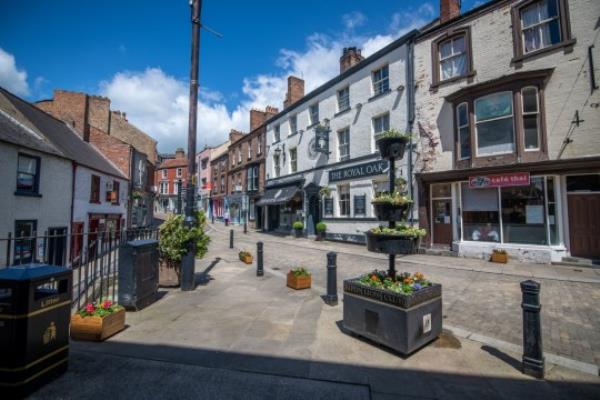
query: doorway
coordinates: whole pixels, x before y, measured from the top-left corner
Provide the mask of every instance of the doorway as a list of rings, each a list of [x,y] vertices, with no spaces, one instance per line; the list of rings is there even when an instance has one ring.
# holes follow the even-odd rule
[[[309,197],[308,208],[309,216],[312,216],[313,225],[314,231],[312,232],[316,232],[316,225],[321,221],[320,202],[319,196],[316,194],[314,194]]]
[[[51,265],[62,266],[66,266],[67,235],[67,227],[60,227],[58,228],[49,228],[48,231],[49,236],[48,241],[48,263]]]
[[[452,221],[452,209],[451,184],[435,184],[431,185],[431,209],[432,231],[432,241],[434,245],[451,246],[453,238]]]
[[[568,216],[569,220],[570,252],[572,256],[585,258],[600,259],[600,174],[586,174],[588,175],[569,176],[567,178]]]

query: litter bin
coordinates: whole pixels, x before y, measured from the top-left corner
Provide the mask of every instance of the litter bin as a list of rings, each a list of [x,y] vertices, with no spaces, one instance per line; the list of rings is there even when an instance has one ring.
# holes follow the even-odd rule
[[[158,240],[135,240],[126,243],[120,250],[119,255],[119,271],[118,284],[119,290],[118,303],[127,309],[137,311],[151,304],[157,299],[159,279],[159,265],[158,244]]]
[[[0,393],[6,393],[10,398],[25,396],[67,370],[69,349],[69,327],[72,299],[72,273],[70,269],[42,264],[28,264],[0,269]]]

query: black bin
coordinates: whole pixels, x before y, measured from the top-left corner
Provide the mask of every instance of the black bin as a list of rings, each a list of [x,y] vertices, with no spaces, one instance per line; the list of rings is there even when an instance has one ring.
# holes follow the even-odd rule
[[[157,298],[159,277],[159,267],[158,240],[137,240],[128,242],[119,250],[119,270],[118,285],[119,289],[118,302],[128,310],[139,310],[154,302]]]
[[[8,398],[25,396],[67,370],[69,350],[69,328],[72,299],[72,271],[66,268],[41,264],[28,264],[0,269],[0,393],[6,393]]]

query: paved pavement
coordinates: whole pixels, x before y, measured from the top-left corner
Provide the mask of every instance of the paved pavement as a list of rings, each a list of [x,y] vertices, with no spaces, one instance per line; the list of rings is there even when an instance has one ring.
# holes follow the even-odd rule
[[[255,267],[242,264],[237,258],[237,251],[228,249],[227,234],[222,228],[211,233],[213,239],[207,256],[197,263],[197,288],[194,292],[165,291],[162,299],[144,310],[127,314],[128,329],[103,343],[72,342],[70,372],[33,395],[37,399],[76,398],[119,398],[288,399],[482,399],[527,399],[600,398],[600,378],[548,363],[546,380],[538,380],[522,375],[519,370],[519,351],[505,351],[445,332],[439,340],[406,358],[346,333],[341,329],[342,303],[334,307],[326,306],[320,297],[324,286],[325,252],[339,245],[271,237],[256,233],[236,233],[236,246],[249,249],[259,239],[265,242],[265,277],[256,278]],[[520,318],[508,316],[506,322],[496,320],[496,314],[478,313],[479,308],[487,310],[517,308],[516,314],[520,315],[518,300],[513,300],[511,281],[518,286],[519,277],[401,262],[402,269],[421,270],[444,284],[445,324],[457,323],[461,307],[472,313],[472,319],[496,321],[490,332],[503,334],[504,324],[511,326]],[[355,275],[366,268],[386,265],[381,260],[340,252],[338,262],[341,277]],[[295,292],[285,286],[284,274],[290,266],[303,264],[313,270],[314,288]],[[487,283],[498,282],[492,291],[478,292]],[[460,301],[461,297],[467,296],[480,304]],[[591,283],[558,281],[551,282],[582,285]],[[349,246],[359,253],[361,248]]]

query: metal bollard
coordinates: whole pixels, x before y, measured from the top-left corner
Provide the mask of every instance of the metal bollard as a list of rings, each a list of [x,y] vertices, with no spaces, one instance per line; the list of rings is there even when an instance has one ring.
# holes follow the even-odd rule
[[[334,306],[338,304],[337,287],[337,266],[336,262],[337,254],[334,252],[328,252],[327,255],[327,293],[324,297],[325,302],[330,306]]]
[[[229,222],[228,218],[226,218],[224,219],[225,225],[226,226],[230,225],[229,224]]]
[[[541,324],[541,316],[540,314],[541,308],[539,296],[541,284],[532,280],[528,280],[521,282],[523,318],[523,352],[522,363],[523,373],[534,377],[540,379],[544,378],[545,362],[543,354]]]
[[[229,248],[232,249],[234,248],[234,232],[232,228],[230,231],[229,244]]]
[[[263,242],[258,241],[260,242],[257,242],[257,273],[256,271],[257,276],[263,276],[264,274],[263,261]]]
[[[247,223],[248,222],[244,221],[244,234],[247,234]]]

